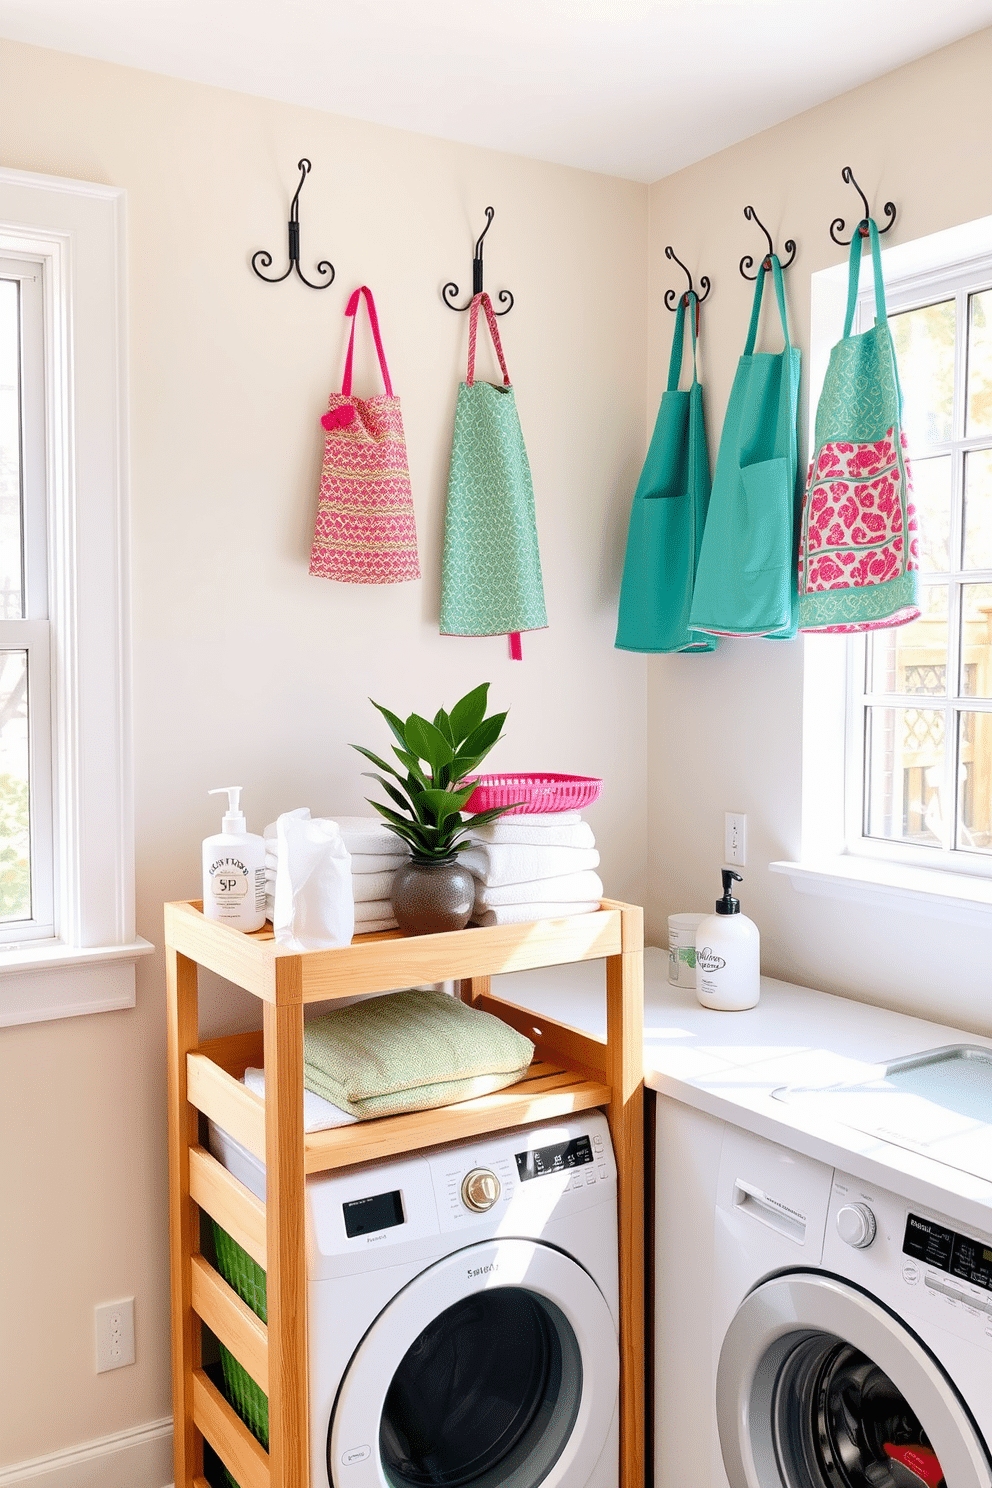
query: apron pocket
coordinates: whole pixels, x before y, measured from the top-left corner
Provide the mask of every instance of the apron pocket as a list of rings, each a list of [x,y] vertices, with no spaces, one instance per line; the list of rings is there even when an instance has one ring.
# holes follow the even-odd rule
[[[750,574],[788,570],[792,560],[792,485],[788,459],[781,457],[740,468],[743,498],[737,515],[739,524],[737,550],[740,555],[743,573]]]

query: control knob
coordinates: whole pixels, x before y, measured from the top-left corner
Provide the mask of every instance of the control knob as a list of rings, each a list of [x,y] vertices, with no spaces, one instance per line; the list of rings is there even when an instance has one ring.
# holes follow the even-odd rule
[[[836,1227],[841,1239],[852,1248],[862,1249],[870,1246],[875,1239],[877,1228],[876,1220],[872,1211],[866,1204],[858,1203],[844,1204],[838,1211],[836,1217]]]
[[[484,1212],[490,1209],[499,1197],[501,1190],[499,1179],[491,1170],[477,1168],[472,1170],[464,1177],[461,1187],[462,1200],[468,1208],[476,1212]]]

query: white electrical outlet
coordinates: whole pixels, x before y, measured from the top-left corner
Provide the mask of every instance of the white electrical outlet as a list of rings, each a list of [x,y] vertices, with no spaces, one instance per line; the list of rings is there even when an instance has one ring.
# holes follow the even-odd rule
[[[134,1297],[95,1307],[96,1338],[96,1372],[105,1372],[135,1363]]]
[[[725,816],[725,863],[744,866],[746,862],[746,814],[731,813],[727,812]]]

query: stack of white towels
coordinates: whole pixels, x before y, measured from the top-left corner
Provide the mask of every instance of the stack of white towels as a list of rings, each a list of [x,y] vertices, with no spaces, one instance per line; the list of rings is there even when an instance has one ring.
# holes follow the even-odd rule
[[[473,921],[482,926],[529,922],[544,918],[556,918],[599,910],[604,885],[595,870],[600,861],[592,829],[577,810],[554,813],[504,816],[472,833],[470,846],[459,853],[458,861],[472,872],[477,882]]]
[[[379,817],[336,817],[344,841],[352,859],[352,878],[355,909],[355,934],[360,935],[397,928],[390,898],[392,882],[396,872],[409,859],[409,853],[401,839],[387,828]]]
[[[401,839],[391,832],[378,817],[341,816],[335,818],[345,846],[350,854],[355,917],[355,935],[397,928],[390,898],[392,882],[396,870],[408,860],[409,854]],[[277,867],[276,824],[265,827],[266,861],[267,916],[273,917],[275,882]]]

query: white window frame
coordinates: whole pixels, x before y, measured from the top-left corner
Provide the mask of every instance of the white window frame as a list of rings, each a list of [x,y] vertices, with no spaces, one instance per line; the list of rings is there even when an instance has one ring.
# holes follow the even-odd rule
[[[129,616],[124,193],[117,188],[0,169],[0,256],[36,265],[44,290],[48,607],[51,644],[51,695],[54,914],[49,934],[0,942],[0,1025],[56,1018],[135,1005],[135,959],[154,948],[135,934]]]
[[[858,742],[859,679],[864,677],[865,638],[804,634],[803,771],[801,848],[798,860],[773,863],[770,868],[788,875],[798,890],[966,922],[992,925],[992,863],[977,855],[945,852],[862,836],[863,751]],[[992,220],[991,216],[914,242],[883,248],[882,259],[890,311],[951,297],[957,284],[992,282]],[[841,333],[847,294],[847,261],[811,276],[809,425],[811,432],[830,352]],[[869,255],[862,257],[862,299],[871,300]]]

